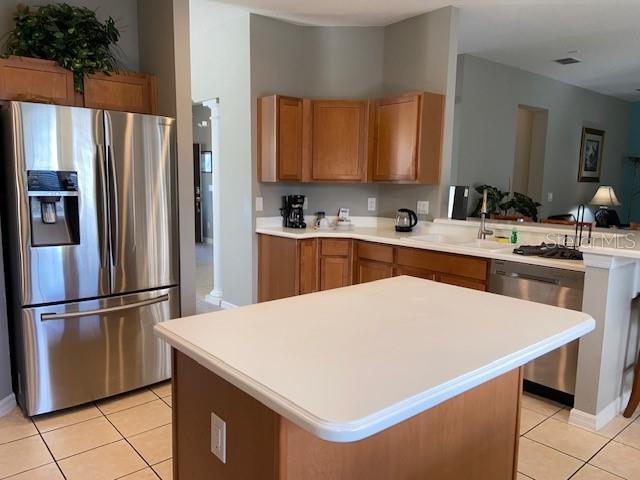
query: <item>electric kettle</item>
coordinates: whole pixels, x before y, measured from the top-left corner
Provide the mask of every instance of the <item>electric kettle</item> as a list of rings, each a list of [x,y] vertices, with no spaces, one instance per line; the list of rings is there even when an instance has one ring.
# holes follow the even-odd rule
[[[410,209],[402,208],[397,211],[396,220],[395,230],[398,232],[408,232],[412,231],[412,228],[417,225],[418,221],[416,213]]]

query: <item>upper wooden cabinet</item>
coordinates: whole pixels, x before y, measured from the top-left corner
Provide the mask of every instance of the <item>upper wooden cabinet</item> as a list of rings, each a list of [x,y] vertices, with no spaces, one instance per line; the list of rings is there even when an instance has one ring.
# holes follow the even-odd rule
[[[311,180],[322,181],[365,181],[365,171],[367,150],[368,101],[328,100],[311,101],[311,119],[312,123],[311,132]]]
[[[314,182],[382,182],[438,184],[440,179],[444,108],[444,95],[419,92],[375,101],[363,100],[314,100],[272,95],[258,99],[258,117],[257,144],[259,182],[291,181]]]
[[[157,114],[157,91],[156,76],[133,73],[107,74],[103,72],[84,76],[84,106],[90,108],[104,109],[146,114]]]
[[[155,76],[133,73],[98,73],[84,76],[84,93],[75,92],[72,72],[59,66],[53,61],[13,56],[6,59],[0,59],[0,100],[13,100],[49,103],[59,105],[78,106],[146,114],[157,114],[157,81]]]
[[[442,135],[444,111],[444,95],[423,92],[378,100],[374,102],[373,113],[373,145],[370,157],[370,176],[373,181],[407,183],[418,183],[435,184],[439,183],[442,146]]]
[[[264,182],[287,181],[302,181],[303,149],[303,100],[299,98],[272,95],[258,99],[258,130],[257,134],[258,142],[258,164],[259,180]]]
[[[12,56],[6,59],[0,59],[0,100],[10,100],[44,102],[62,105],[75,105],[76,101],[73,76],[72,72],[57,65],[54,61],[23,57]]]

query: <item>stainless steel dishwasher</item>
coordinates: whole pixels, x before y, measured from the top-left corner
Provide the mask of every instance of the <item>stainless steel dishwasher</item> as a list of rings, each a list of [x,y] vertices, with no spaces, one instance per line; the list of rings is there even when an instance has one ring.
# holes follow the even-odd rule
[[[489,287],[491,292],[517,298],[579,311],[582,309],[584,273],[574,271],[499,260],[492,260],[491,265]],[[576,340],[525,365],[524,370],[524,379],[539,385],[573,396],[575,392],[576,373],[579,342]]]

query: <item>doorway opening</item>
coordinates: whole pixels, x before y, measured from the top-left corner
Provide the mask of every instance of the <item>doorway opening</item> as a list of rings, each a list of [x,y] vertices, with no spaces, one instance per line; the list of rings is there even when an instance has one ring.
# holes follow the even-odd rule
[[[193,156],[194,190],[195,231],[196,253],[196,313],[205,313],[219,309],[220,303],[215,286],[215,259],[216,255],[215,212],[218,206],[215,202],[215,179],[217,175],[215,156],[218,151],[217,144],[218,115],[217,100],[193,103],[192,109],[193,119]]]
[[[516,144],[511,191],[522,193],[537,201],[542,203],[544,172],[544,165],[546,150],[546,144],[548,120],[548,110],[530,106],[518,105],[517,117]]]

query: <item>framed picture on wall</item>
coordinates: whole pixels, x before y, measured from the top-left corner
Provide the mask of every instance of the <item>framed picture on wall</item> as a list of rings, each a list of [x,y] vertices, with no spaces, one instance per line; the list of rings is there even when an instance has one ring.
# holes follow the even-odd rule
[[[206,173],[212,173],[212,152],[210,151],[202,151],[201,154],[201,172]]]
[[[604,139],[605,131],[583,127],[582,133],[578,182],[600,182],[604,144]]]

